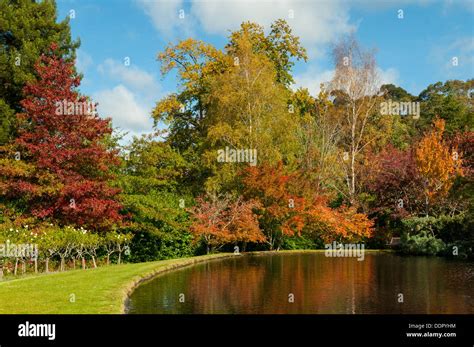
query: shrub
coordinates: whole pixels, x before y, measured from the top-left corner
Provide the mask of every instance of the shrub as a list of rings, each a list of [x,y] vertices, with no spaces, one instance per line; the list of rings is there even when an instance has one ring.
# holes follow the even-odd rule
[[[446,245],[443,241],[437,238],[433,235],[425,231],[421,231],[419,234],[411,235],[408,233],[402,235],[401,240],[401,245],[400,245],[402,253],[408,254],[421,255],[437,255],[445,251]]]
[[[442,215],[438,217],[413,217],[402,220],[402,235],[406,235],[405,240],[412,239],[415,235],[419,235],[420,243],[423,236],[431,235],[431,237],[444,243],[446,249],[443,254],[453,256],[453,246],[457,247],[458,255],[468,257],[474,256],[474,225],[472,218],[469,214],[458,214],[460,215],[450,216]],[[406,246],[405,251],[410,248]],[[404,239],[402,236],[402,242]]]

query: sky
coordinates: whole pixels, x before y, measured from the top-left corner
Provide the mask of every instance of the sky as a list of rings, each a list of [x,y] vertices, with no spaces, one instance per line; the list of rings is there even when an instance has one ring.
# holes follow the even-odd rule
[[[59,21],[69,16],[73,38],[82,41],[77,53],[77,67],[84,77],[80,88],[82,93],[91,96],[97,103],[100,116],[112,118],[113,127],[127,133],[125,142],[138,135],[151,132],[153,127],[151,112],[157,101],[177,89],[175,73],[162,77],[156,56],[168,45],[189,37],[205,41],[222,49],[231,30],[237,30],[243,21],[254,21],[268,29],[272,21],[279,18],[285,18],[308,52],[308,62],[297,62],[293,70],[295,82],[293,88],[307,87],[312,95],[317,95],[320,83],[330,80],[333,72],[331,46],[347,34],[354,33],[364,48],[376,50],[376,57],[382,82],[396,84],[416,96],[430,84],[451,79],[467,80],[474,77],[474,0],[234,0],[57,0]]]

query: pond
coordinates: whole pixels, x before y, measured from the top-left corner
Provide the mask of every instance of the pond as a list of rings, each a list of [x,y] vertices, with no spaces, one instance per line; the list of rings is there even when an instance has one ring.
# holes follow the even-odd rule
[[[474,313],[474,263],[457,261],[434,257],[405,257],[385,252],[366,252],[363,262],[353,258],[342,258],[326,257],[323,251],[304,253],[273,253],[265,255],[246,255],[203,263],[163,274],[141,284],[131,295],[127,303],[127,313],[192,314],[351,314],[412,314],[435,313],[439,314]]]

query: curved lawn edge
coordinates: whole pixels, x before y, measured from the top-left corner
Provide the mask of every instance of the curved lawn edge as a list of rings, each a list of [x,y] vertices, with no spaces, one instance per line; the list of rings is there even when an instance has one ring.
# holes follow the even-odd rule
[[[129,294],[142,282],[162,273],[183,267],[217,259],[223,259],[236,256],[232,253],[221,253],[208,255],[151,262],[104,266],[96,269],[74,270],[58,273],[45,274],[0,282],[0,314],[124,314],[125,304]]]

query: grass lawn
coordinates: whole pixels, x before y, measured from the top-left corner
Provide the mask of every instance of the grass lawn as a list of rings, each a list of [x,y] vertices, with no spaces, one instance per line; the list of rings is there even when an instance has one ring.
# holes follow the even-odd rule
[[[212,259],[228,257],[233,254],[215,254],[203,256],[143,263],[106,266],[95,269],[75,270],[60,273],[46,274],[4,281],[0,282],[0,314],[108,314],[123,313],[124,304],[127,294],[139,281],[164,271]],[[75,302],[70,302],[71,294],[75,294]]]

